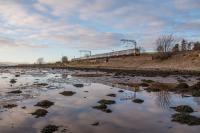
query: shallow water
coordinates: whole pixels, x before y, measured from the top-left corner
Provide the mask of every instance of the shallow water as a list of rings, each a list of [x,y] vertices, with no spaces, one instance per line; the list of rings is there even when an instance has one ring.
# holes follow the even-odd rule
[[[113,83],[120,81],[126,81],[139,82],[143,79],[152,79],[156,81],[168,83],[177,83],[177,77],[185,80],[189,84],[191,85],[197,82],[197,77],[183,77],[174,75],[166,77],[145,77],[139,76],[131,77],[127,76],[119,77],[109,76],[90,78],[74,77],[70,75],[81,71],[56,70],[46,69],[25,69],[27,70],[19,69],[0,69],[0,132],[5,133],[11,133],[15,132],[26,133],[32,133],[39,132],[47,125],[52,124],[60,126],[58,133],[59,132],[63,131],[71,133],[109,133],[111,132],[120,133],[124,132],[129,133],[150,133],[148,132],[163,133],[196,133],[200,131],[200,126],[191,126],[180,124],[175,122],[171,122],[171,114],[177,113],[169,107],[181,105],[190,105],[196,112],[191,114],[200,117],[200,97],[183,97],[182,95],[169,92],[146,92],[142,87],[138,88],[133,88],[126,86],[113,86]],[[31,113],[40,107],[33,106],[38,102],[42,100],[48,100],[55,103],[54,105],[47,109],[49,113],[45,117],[35,118]],[[115,100],[117,104],[109,105],[108,108],[112,110],[112,113],[107,113],[91,108],[94,106],[98,105],[98,101],[102,99],[108,99]],[[72,96],[64,96],[58,93],[63,91],[73,91],[77,93]],[[10,109],[3,108],[3,105],[8,103],[18,104],[17,107]],[[144,103],[140,104],[134,103],[131,101],[136,98],[144,99]],[[23,92],[20,94],[11,94],[7,92],[20,89]],[[33,83],[48,83],[48,86],[37,86]],[[84,87],[78,88],[72,85],[79,83],[84,84]],[[11,84],[9,81],[14,78],[18,80],[15,84]],[[111,93],[118,95],[115,97],[105,96]],[[96,122],[100,122],[98,126],[93,126],[91,125]],[[20,73],[20,77],[15,77],[16,73]],[[120,90],[124,90],[124,92],[117,92]],[[27,107],[25,109],[21,108],[25,106]]]

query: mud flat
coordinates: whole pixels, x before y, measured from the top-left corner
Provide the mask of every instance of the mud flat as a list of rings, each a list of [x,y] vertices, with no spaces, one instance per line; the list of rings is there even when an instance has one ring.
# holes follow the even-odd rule
[[[139,69],[123,68],[115,68],[109,67],[111,68],[103,67],[68,67],[66,68],[70,70],[74,70],[91,71],[98,71],[112,73],[116,73],[120,75],[135,75],[152,76],[161,76],[178,75],[193,75],[200,76],[200,69],[199,71],[195,70],[175,70],[171,69],[173,70],[151,69],[145,69],[141,70]]]
[[[30,133],[43,132],[41,133],[65,132],[86,133],[91,132],[95,133],[102,132],[108,133],[112,132],[119,133],[123,132],[130,133],[134,132],[143,133],[147,133],[151,128],[151,132],[160,133],[174,133],[178,132],[185,133],[199,133],[200,127],[200,79],[198,75],[165,75],[137,74],[114,71],[81,70],[42,68],[43,69],[33,68],[26,69],[18,68],[0,69],[0,131],[4,133],[17,132],[24,132],[29,131]],[[9,82],[14,78],[16,82]]]

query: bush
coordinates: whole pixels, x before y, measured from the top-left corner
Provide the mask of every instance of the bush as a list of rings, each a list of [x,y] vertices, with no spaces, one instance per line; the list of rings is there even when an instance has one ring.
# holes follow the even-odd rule
[[[154,58],[155,59],[161,60],[165,60],[171,57],[172,55],[172,53],[170,52],[166,52],[168,53],[157,53]]]
[[[200,42],[197,42],[195,43],[194,44],[193,50],[200,50]]]

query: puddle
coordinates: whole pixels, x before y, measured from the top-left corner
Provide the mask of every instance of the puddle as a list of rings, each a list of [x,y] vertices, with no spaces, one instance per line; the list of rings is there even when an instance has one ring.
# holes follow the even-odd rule
[[[144,80],[152,80],[157,82],[170,83],[178,83],[183,80],[190,86],[198,82],[198,77],[184,76],[178,76],[174,75],[166,77],[148,77],[136,76],[132,77],[128,76],[116,77],[111,74],[107,74],[96,77],[84,77],[70,76],[74,73],[78,73],[81,71],[76,71],[44,69],[0,69],[0,131],[4,133],[23,132],[37,133],[48,129],[57,130],[57,132],[84,133],[92,132],[94,133],[98,133],[102,132],[107,133],[113,132],[118,133],[124,132],[129,133],[137,132],[138,133],[149,133],[149,131],[157,133],[175,133],[179,132],[184,133],[198,133],[200,129],[200,125],[190,126],[186,124],[181,124],[177,122],[172,122],[172,115],[178,113],[170,107],[175,107],[181,105],[190,105],[194,111],[194,112],[189,115],[200,117],[200,97],[187,97],[182,94],[166,91],[152,92],[148,92],[142,87],[131,87],[124,85],[119,85],[114,83],[121,82],[130,82],[139,83]],[[31,114],[32,113],[43,108],[34,105],[43,100],[47,100],[53,102],[54,104],[45,109],[43,117],[36,117]],[[106,109],[109,109],[109,114],[99,109],[95,109],[92,107],[101,105],[105,107],[103,102],[98,101],[103,100],[111,101],[116,104],[106,105]],[[10,109],[4,108],[6,104],[18,105]],[[20,89],[21,93],[7,93]],[[16,83],[12,84],[10,82],[12,78],[16,79]],[[60,95],[63,91],[67,95]],[[76,85],[81,85],[81,87],[76,87]],[[82,75],[87,72],[81,72]],[[16,74],[21,76],[16,76]]]

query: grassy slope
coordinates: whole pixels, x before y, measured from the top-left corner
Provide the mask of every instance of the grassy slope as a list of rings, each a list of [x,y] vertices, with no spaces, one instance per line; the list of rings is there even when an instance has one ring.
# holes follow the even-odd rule
[[[149,60],[149,57],[153,55],[144,56],[132,57],[117,58],[113,59],[112,59],[107,63],[90,64],[92,63],[71,64],[70,66],[75,67],[90,67],[94,68],[98,67],[105,68],[113,68],[128,69],[132,70],[131,69],[135,70],[136,69],[141,70],[145,69],[146,70],[151,69],[170,70],[191,70],[200,71],[200,51],[191,51],[189,52],[183,53],[179,53],[174,55],[170,58],[166,60],[162,61],[156,60]]]

